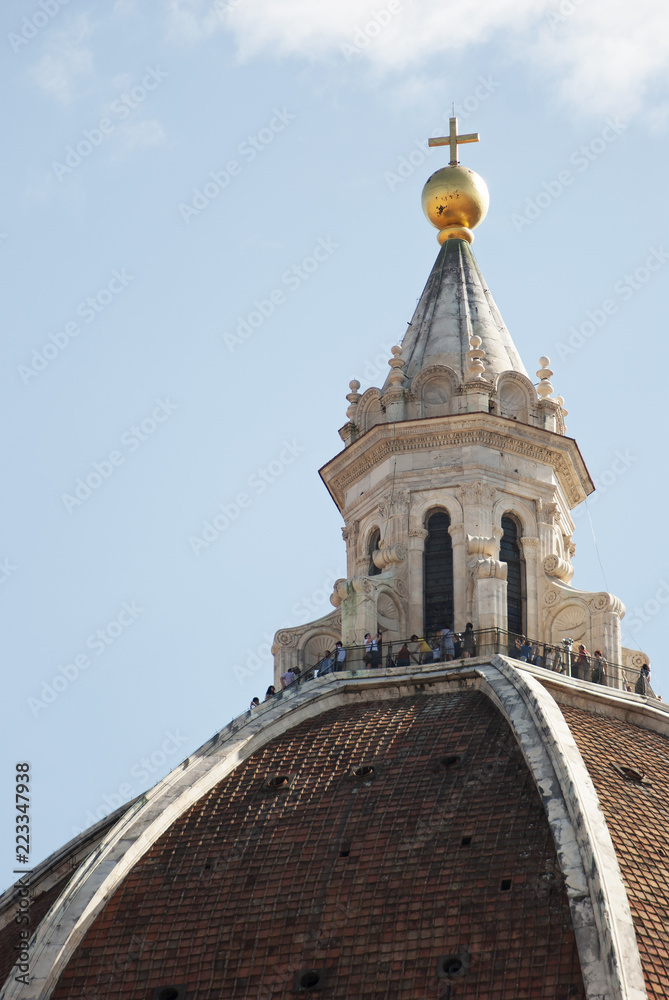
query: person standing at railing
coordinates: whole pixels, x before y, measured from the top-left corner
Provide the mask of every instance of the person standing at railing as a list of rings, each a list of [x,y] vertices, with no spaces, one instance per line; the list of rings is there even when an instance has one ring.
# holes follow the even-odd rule
[[[334,671],[341,671],[345,669],[346,652],[341,641],[337,641],[335,644],[334,661]]]
[[[581,643],[575,662],[572,663],[572,676],[582,680],[590,680],[590,662],[591,656],[584,645]]]
[[[606,685],[607,681],[607,662],[600,650],[596,650],[594,654],[594,658],[592,666],[591,682]]]
[[[280,678],[282,689],[289,687],[296,679],[296,674],[290,669],[283,673]]]
[[[370,633],[365,633],[365,645],[366,655],[369,655],[369,665],[374,668],[382,666],[382,659],[380,650],[381,636],[381,632],[377,631],[376,635],[373,639]]]
[[[318,677],[331,673],[334,669],[334,661],[330,650],[326,650],[318,665]]]
[[[643,664],[639,673],[635,686],[635,693],[646,696],[650,695],[650,668],[648,664]]]
[[[467,658],[476,656],[476,641],[472,623],[468,621],[462,640],[463,654],[463,658]]]
[[[396,667],[409,667],[411,660],[411,654],[406,641],[397,652]]]
[[[520,637],[516,637],[514,641],[510,644],[509,649],[509,656],[516,659],[520,659],[521,655],[521,649],[522,645]]]
[[[422,664],[428,663],[433,660],[433,650],[425,638],[420,638],[418,641],[419,652],[420,654],[419,663]]]
[[[553,670],[553,659],[554,655],[552,647],[545,645],[544,646],[543,665],[545,669]]]
[[[440,653],[443,661],[452,661],[454,658],[454,634],[452,629],[448,624],[439,632],[440,646]]]
[[[519,659],[523,662],[529,662],[532,650],[532,646],[528,639],[524,637],[522,639]]]

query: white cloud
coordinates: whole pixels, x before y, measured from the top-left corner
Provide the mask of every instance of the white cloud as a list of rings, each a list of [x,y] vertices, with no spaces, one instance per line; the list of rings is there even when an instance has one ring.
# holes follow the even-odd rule
[[[164,145],[167,139],[164,129],[158,121],[145,119],[127,124],[118,133],[118,145],[114,155],[114,160],[125,159],[137,150]]]
[[[233,34],[241,60],[260,54],[291,55],[313,59],[326,57],[347,60],[341,46],[353,46],[348,58],[383,73],[399,70],[423,73],[429,59],[494,41],[547,76],[561,98],[587,113],[628,115],[648,103],[647,90],[651,87],[658,102],[665,99],[669,58],[669,15],[665,0],[509,0],[415,0],[400,0],[401,7],[379,31],[373,15],[389,9],[389,0],[362,5],[359,0],[327,0],[323,4],[310,0],[168,0],[169,35],[191,45],[225,29]]]
[[[93,61],[92,52],[85,44],[92,34],[93,29],[85,12],[74,20],[66,31],[52,32],[48,35],[47,50],[40,60],[30,69],[29,73],[33,80],[46,95],[64,104],[70,103],[78,94],[78,88],[82,80],[93,73]]]

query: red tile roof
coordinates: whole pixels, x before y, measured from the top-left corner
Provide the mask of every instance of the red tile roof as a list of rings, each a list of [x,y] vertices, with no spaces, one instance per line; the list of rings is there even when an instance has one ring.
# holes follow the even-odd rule
[[[665,1000],[669,995],[669,738],[626,722],[574,708],[563,707],[562,711],[572,731],[597,791],[610,831],[627,891],[639,947],[649,1000]],[[613,765],[636,769],[646,776],[643,783],[623,778]]]
[[[296,976],[311,969],[327,972],[321,996],[384,1000],[413,1000],[417,997],[499,1000],[584,997],[570,914],[549,827],[533,781],[506,722],[483,694],[465,692],[448,695],[419,696],[335,709],[296,726],[252,756],[180,818],[135,867],[95,921],[63,973],[52,1000],[75,1000],[101,994],[108,1000],[150,1000],[157,986],[187,984],[189,1000],[292,996]],[[451,979],[437,976],[439,958],[458,955],[468,971]],[[262,787],[267,776],[276,773],[291,775],[289,786],[275,790]],[[352,767],[372,763],[375,776],[361,780],[349,777]],[[438,764],[446,754],[460,758],[450,767]]]

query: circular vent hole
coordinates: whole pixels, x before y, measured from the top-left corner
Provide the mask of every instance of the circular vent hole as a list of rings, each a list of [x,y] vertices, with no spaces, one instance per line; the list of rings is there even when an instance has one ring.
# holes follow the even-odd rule
[[[363,778],[372,776],[375,772],[375,768],[371,765],[361,765],[361,766],[354,768],[352,773],[354,777],[359,778]]]
[[[310,971],[303,974],[300,978],[300,989],[314,989],[320,982],[320,973],[314,971]]]
[[[172,987],[167,987],[159,993],[159,1000],[178,1000],[179,992],[176,988]]]
[[[444,959],[442,967],[445,975],[455,976],[461,973],[463,969],[463,964],[461,960],[456,957]]]
[[[444,768],[450,768],[456,765],[460,762],[461,758],[459,755],[449,755],[440,759],[440,766]]]
[[[283,787],[289,784],[289,777],[285,775],[276,775],[269,779],[267,783],[269,787],[277,788],[278,787]]]

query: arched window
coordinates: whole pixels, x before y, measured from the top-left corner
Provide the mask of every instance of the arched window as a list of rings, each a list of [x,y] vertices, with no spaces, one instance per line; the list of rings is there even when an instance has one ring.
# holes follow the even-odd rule
[[[381,573],[381,569],[376,566],[373,560],[373,553],[379,548],[380,540],[380,529],[375,529],[371,535],[368,544],[368,553],[369,559],[368,576],[373,576]]]
[[[500,546],[500,560],[506,562],[508,567],[507,580],[507,628],[509,632],[521,635],[525,634],[525,568],[519,541],[521,533],[519,525],[511,515],[504,515],[501,521],[503,533]]]
[[[425,542],[424,561],[424,629],[427,634],[433,633],[447,625],[453,628],[453,563],[452,540],[448,529],[451,523],[449,514],[444,511],[435,511],[428,519],[426,524],[428,535]]]

